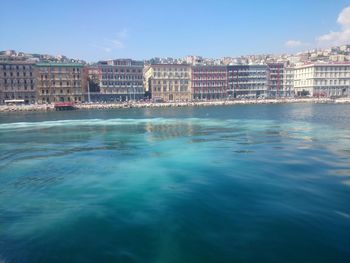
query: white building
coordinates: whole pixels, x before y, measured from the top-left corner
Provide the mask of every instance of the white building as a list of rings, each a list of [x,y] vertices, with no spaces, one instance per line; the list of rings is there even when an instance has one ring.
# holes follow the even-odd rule
[[[350,96],[350,63],[340,63],[336,64],[327,63],[323,64],[311,64],[299,66],[295,67],[294,74],[294,86],[295,94],[299,96],[331,97],[334,96],[340,97],[341,96]]]

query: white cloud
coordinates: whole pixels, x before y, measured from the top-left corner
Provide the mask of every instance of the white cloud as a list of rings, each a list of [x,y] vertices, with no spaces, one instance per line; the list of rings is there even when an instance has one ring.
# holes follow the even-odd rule
[[[345,8],[340,12],[340,13],[338,17],[337,22],[341,27],[341,31],[331,31],[328,33],[320,36],[316,38],[316,43],[317,45],[322,47],[329,46],[334,46],[348,44],[350,43],[350,6]]]
[[[349,27],[350,25],[350,6],[345,8],[344,8],[339,15],[337,21],[340,25],[347,27]]]
[[[119,39],[123,39],[127,38],[128,34],[128,32],[126,28],[124,28],[124,29],[120,31],[117,35]]]
[[[123,48],[124,46],[124,45],[123,41],[122,41],[118,39],[113,39],[115,40],[106,40],[108,41],[112,44],[112,48],[119,49]]]
[[[125,40],[126,40],[128,36],[128,32],[127,29],[123,29],[117,33],[115,38],[111,39],[107,39],[107,38],[103,40],[98,44],[92,44],[91,46],[102,50],[108,53],[113,51],[116,50],[121,49],[125,47]]]
[[[106,39],[106,41],[110,43],[111,49],[121,49],[125,47],[124,43],[128,36],[128,32],[127,29],[124,28],[124,29],[120,31],[116,34],[116,38],[112,39]]]
[[[289,48],[294,48],[299,47],[304,45],[305,44],[301,41],[297,40],[289,40],[285,42],[285,46]]]

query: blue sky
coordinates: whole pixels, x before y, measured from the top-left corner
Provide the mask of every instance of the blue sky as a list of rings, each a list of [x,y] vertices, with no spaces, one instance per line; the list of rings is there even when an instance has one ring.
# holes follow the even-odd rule
[[[52,0],[48,1],[38,0],[5,0],[1,2],[0,35],[0,50],[14,49],[19,51],[52,54],[61,54],[90,61],[112,58],[124,58],[145,59],[153,57],[182,57],[188,55],[201,55],[205,57],[218,57],[268,53],[291,53],[301,50],[345,43],[350,37],[350,7],[347,13],[345,7],[350,6],[350,1],[340,0],[260,0],[218,0],[214,1],[198,0],[177,0],[173,1],[159,0],[138,1],[134,0],[123,1],[101,0]],[[340,13],[344,17],[339,21]]]

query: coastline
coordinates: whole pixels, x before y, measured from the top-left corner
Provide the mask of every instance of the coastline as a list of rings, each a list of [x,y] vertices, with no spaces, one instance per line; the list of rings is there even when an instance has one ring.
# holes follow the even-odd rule
[[[229,100],[207,101],[178,102],[164,102],[160,103],[150,102],[135,102],[113,103],[89,103],[75,104],[75,109],[111,109],[134,108],[153,108],[176,107],[192,107],[215,106],[247,105],[260,104],[274,104],[297,103],[302,103],[325,104],[329,103],[332,104],[350,104],[350,96],[345,98],[339,98],[335,99],[327,98],[292,98],[270,99],[266,99],[260,100],[256,99],[244,100]],[[41,105],[37,104],[32,104],[30,105],[0,105],[0,112],[32,112],[37,111],[41,112],[46,111],[55,111],[54,104],[45,104]]]

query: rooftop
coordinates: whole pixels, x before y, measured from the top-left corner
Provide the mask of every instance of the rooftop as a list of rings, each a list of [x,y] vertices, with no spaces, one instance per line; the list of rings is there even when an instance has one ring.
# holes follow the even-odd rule
[[[78,63],[64,63],[48,62],[42,62],[34,64],[39,67],[82,67],[85,65]]]

